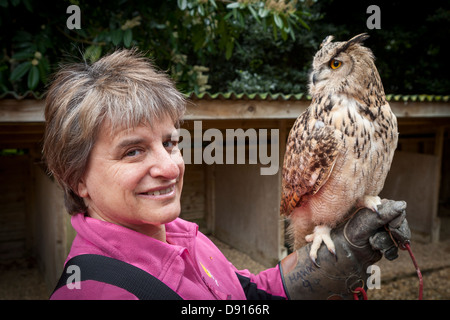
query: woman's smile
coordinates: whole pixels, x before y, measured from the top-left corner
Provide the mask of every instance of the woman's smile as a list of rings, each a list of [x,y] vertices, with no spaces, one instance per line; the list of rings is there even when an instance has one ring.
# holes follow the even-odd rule
[[[160,199],[162,200],[174,197],[175,195],[175,183],[168,186],[163,186],[151,189],[148,191],[143,192],[139,192],[137,195],[152,199],[158,200]]]

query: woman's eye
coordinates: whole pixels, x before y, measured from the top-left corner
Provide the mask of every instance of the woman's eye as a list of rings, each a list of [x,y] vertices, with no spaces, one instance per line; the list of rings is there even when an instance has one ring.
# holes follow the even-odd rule
[[[176,147],[178,143],[178,141],[174,140],[170,140],[163,142],[163,146],[170,149]]]
[[[131,150],[127,152],[126,151],[125,157],[134,157],[140,154],[142,152],[138,149],[134,149],[132,150]]]

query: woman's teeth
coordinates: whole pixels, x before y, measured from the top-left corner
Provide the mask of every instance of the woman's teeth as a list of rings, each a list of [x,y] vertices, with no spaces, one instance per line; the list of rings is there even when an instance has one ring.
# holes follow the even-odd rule
[[[166,189],[158,190],[152,192],[148,192],[145,194],[151,195],[158,196],[160,195],[169,193],[173,191],[173,186],[167,188]]]

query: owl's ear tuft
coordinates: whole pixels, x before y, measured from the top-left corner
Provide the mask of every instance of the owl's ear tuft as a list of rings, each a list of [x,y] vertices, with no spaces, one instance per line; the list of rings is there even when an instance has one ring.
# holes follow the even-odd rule
[[[338,52],[341,52],[346,50],[351,46],[355,44],[360,44],[364,41],[370,37],[367,33],[364,33],[357,35],[352,38],[346,42],[344,42],[343,46],[340,47],[342,48],[339,48]]]
[[[357,35],[352,38],[349,40],[347,42],[348,45],[359,43],[362,43],[370,37],[367,33],[364,33]]]
[[[334,36],[330,35],[328,36],[324,39],[320,45],[320,49],[321,48],[330,43],[334,38]]]

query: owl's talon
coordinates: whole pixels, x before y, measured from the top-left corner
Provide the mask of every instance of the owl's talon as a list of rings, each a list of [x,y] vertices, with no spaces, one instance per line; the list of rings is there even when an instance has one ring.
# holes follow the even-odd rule
[[[367,207],[368,209],[375,213],[379,216],[381,215],[377,207],[378,206],[375,206],[371,207]]]
[[[365,195],[362,200],[361,199],[360,205],[369,209],[376,213],[377,213],[378,216],[380,216],[380,213],[378,209],[378,205],[381,205],[381,201],[380,197],[376,196],[371,196]]]
[[[313,233],[305,237],[306,241],[312,242],[310,249],[310,257],[312,261],[316,266],[316,267],[320,268],[320,266],[317,262],[317,253],[323,241],[324,242],[329,252],[337,259],[335,247],[330,235],[331,228],[323,225],[315,226]]]
[[[314,265],[318,268],[320,268],[320,265],[317,263],[316,258],[315,258],[310,255],[310,258]]]
[[[328,248],[329,251],[335,258],[337,262],[337,257],[335,249],[331,248]]]

